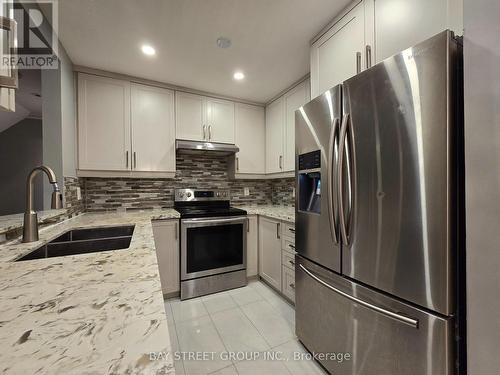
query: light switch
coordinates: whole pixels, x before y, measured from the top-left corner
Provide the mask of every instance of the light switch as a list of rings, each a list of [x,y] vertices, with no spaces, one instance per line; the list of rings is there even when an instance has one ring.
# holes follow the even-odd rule
[[[250,194],[249,189],[248,187],[244,187],[244,196],[249,196]]]
[[[81,188],[79,187],[76,188],[77,200],[81,200],[82,199],[81,192]]]

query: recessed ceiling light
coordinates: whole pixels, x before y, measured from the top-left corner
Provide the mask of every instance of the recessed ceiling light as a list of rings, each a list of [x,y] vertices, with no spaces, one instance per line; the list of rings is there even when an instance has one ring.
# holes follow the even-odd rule
[[[152,56],[156,54],[156,52],[154,48],[152,46],[148,45],[142,45],[141,49],[142,51],[145,55]]]
[[[240,81],[238,80],[243,80],[245,77],[244,73],[240,71],[238,71],[234,73],[233,76],[234,79]]]
[[[225,37],[219,37],[216,42],[218,47],[223,49],[228,48],[231,46],[231,40]]]

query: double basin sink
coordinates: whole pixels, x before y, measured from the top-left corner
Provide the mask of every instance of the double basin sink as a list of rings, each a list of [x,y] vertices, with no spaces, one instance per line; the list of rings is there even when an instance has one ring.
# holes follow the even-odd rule
[[[120,226],[116,227],[108,227],[81,229],[70,230],[62,234],[53,240],[36,249],[24,256],[15,261],[22,261],[71,255],[92,253],[112,250],[127,249],[130,245],[132,236],[135,226]]]

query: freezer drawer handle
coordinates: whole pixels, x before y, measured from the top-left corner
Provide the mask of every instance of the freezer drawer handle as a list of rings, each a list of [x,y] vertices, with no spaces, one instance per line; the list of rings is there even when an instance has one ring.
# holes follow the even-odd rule
[[[336,293],[346,298],[367,308],[375,311],[381,314],[394,319],[411,326],[414,328],[418,328],[418,320],[413,319],[405,316],[382,308],[352,296],[330,285],[315,275],[301,264],[298,266],[309,276],[324,286]]]

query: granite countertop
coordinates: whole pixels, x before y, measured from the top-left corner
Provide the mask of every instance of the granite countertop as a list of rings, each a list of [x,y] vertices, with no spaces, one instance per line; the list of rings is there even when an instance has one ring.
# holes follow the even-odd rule
[[[10,231],[22,228],[24,219],[24,213],[0,216],[0,235],[4,234]],[[54,222],[56,221],[67,213],[67,209],[60,209],[56,210],[38,211],[38,220],[39,224]]]
[[[171,349],[155,250],[151,220],[178,218],[178,213],[172,209],[127,213],[84,214],[40,230],[40,241],[23,245],[18,240],[0,245],[0,341],[2,348],[0,352],[0,372],[8,374],[30,373],[45,374],[170,374],[174,373],[172,355],[164,355],[161,360],[150,361],[149,352],[169,353]],[[88,227],[136,224],[129,249],[18,262],[11,262],[69,229]]]
[[[258,215],[265,216],[271,218],[285,221],[295,223],[295,208],[290,206],[268,205],[255,206],[251,205],[245,206],[238,206],[238,207],[247,211],[247,214],[252,215]]]

